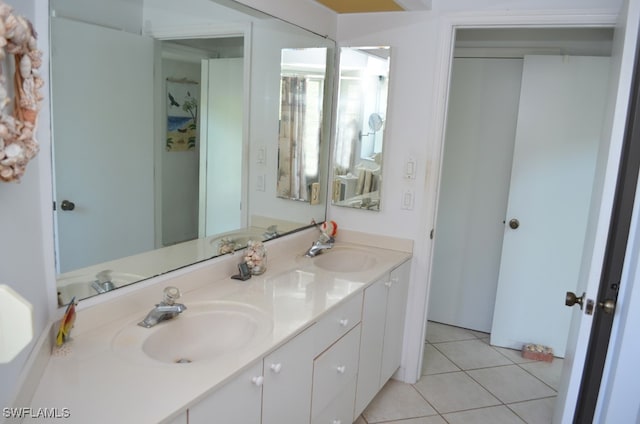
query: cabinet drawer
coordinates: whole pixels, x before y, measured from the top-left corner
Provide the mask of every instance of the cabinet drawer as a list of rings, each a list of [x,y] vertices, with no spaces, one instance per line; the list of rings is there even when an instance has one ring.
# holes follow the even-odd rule
[[[321,411],[312,419],[312,424],[351,424],[352,420],[355,396],[356,382],[356,377],[353,377],[342,392],[337,393],[334,399]]]
[[[355,378],[357,374],[359,352],[360,334],[360,325],[358,325],[327,350],[314,361],[313,387],[312,404],[312,418],[324,410],[339,393],[344,391]],[[353,415],[353,400],[352,398],[351,413]],[[353,391],[354,399],[355,397],[355,385]],[[349,418],[353,418],[350,414]]]
[[[337,307],[316,323],[315,327],[316,335],[314,344],[316,356],[321,353],[361,321],[362,302],[363,294],[359,293]]]

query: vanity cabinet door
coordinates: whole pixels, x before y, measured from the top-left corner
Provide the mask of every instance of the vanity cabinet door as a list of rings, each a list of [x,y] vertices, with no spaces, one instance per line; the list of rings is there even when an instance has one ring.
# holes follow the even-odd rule
[[[347,418],[351,418],[355,402],[355,385],[358,369],[360,334],[361,336],[360,325],[359,324],[314,360],[312,406],[312,422],[316,423],[318,418],[328,413],[333,414],[338,412],[333,410],[336,405],[340,404],[340,412],[347,408],[349,412]],[[335,421],[343,421],[337,415]]]
[[[264,378],[263,395],[262,424],[272,424],[295,423],[303,424],[309,422],[311,413],[311,398],[313,370],[315,326],[312,326],[264,358]]]
[[[361,340],[355,408],[355,417],[359,416],[380,389],[382,357],[387,303],[387,288],[385,284],[389,280],[387,275],[366,288],[364,295],[361,329]]]
[[[384,342],[382,357],[381,377],[380,386],[384,385],[400,366],[403,344],[404,329],[410,272],[411,262],[407,261],[395,269],[390,274],[390,279],[388,283],[388,288]]]
[[[261,403],[262,399],[263,369],[261,360],[250,367],[238,376],[189,409],[188,414],[188,424],[215,424],[219,423],[230,424],[261,424]]]

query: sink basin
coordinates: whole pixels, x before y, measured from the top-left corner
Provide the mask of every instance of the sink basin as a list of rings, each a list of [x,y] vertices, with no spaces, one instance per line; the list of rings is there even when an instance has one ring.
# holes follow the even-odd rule
[[[187,305],[187,310],[174,319],[162,322],[149,329],[142,328],[133,323],[124,328],[115,338],[112,345],[115,351],[137,360],[153,360],[161,362],[182,364],[210,360],[228,355],[261,342],[272,331],[272,319],[260,310],[249,305],[232,302],[216,301]]]
[[[377,262],[377,257],[368,250],[350,247],[336,247],[325,251],[313,259],[314,265],[322,269],[333,272],[359,272],[364,271],[374,266]]]

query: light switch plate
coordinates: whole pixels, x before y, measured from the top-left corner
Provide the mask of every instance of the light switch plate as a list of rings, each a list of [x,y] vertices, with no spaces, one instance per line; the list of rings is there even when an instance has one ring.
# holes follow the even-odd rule
[[[320,186],[319,182],[313,182],[311,186],[311,195],[310,204],[312,205],[316,205],[320,203],[320,197],[319,199],[320,193]]]
[[[256,190],[259,191],[264,192],[265,190],[265,180],[266,176],[263,174],[259,174],[256,178]]]
[[[402,194],[401,205],[401,209],[408,210],[413,210],[414,206],[414,194],[413,190],[405,190]]]
[[[412,158],[408,158],[405,163],[404,175],[405,179],[415,179],[416,177],[416,160]]]
[[[265,164],[266,162],[266,150],[265,146],[259,146],[257,150],[257,155],[256,162],[259,164]]]

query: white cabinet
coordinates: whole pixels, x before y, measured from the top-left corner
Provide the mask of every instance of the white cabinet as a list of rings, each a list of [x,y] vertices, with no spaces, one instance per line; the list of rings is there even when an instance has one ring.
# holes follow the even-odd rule
[[[388,288],[385,284],[388,280],[388,276],[384,276],[368,287],[364,293],[364,302],[362,314],[362,330],[355,409],[358,417],[380,389],[380,381],[385,325],[387,296]]]
[[[316,322],[277,349],[247,368],[240,374],[181,415],[170,421],[171,424],[289,424],[350,424],[364,409],[400,365],[410,268],[409,260],[365,289],[336,305]]]
[[[312,419],[313,424],[319,423],[332,424],[340,422],[346,424],[351,422],[355,398],[356,376],[357,378],[360,337],[360,326],[359,324],[314,360],[313,370]]]
[[[262,361],[258,361],[235,378],[195,405],[188,410],[188,424],[212,424],[216,423],[235,424],[260,424],[261,418],[262,385],[264,380],[262,375],[263,367]]]
[[[410,274],[410,262],[407,261],[395,269],[390,273],[390,279],[388,283],[388,291],[382,360],[381,375],[381,386],[387,382],[400,366],[403,344],[404,329]]]
[[[362,336],[360,342],[360,354],[355,406],[353,418],[357,418],[382,387],[400,366],[410,271],[411,261],[407,261],[365,289],[362,316]]]
[[[262,424],[305,423],[309,421],[311,410],[311,392],[313,372],[314,346],[315,325],[307,329],[290,341],[264,358],[264,374],[262,420]]]

